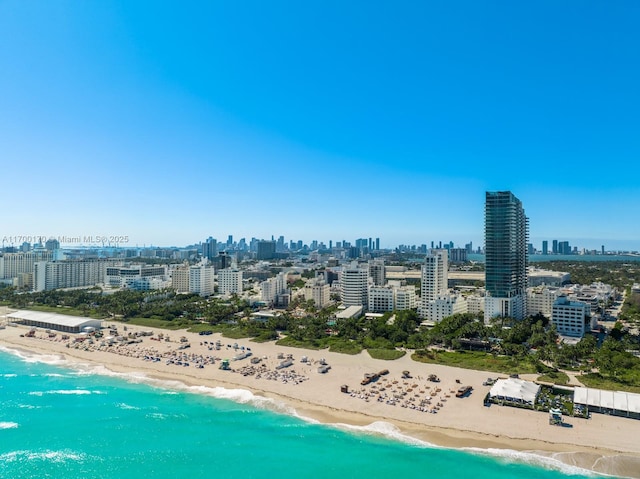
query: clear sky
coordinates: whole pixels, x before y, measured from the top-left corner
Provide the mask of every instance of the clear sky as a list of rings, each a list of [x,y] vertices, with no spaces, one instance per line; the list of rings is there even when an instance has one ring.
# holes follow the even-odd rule
[[[512,190],[522,201],[530,221],[530,237],[537,248],[543,239],[567,240],[579,247],[640,250],[640,2],[634,1],[366,1],[42,1],[0,0],[0,155],[2,167],[1,236],[129,235],[130,244],[185,245],[212,237],[301,239],[306,242],[378,237],[384,247],[445,241],[483,243],[485,190]]]

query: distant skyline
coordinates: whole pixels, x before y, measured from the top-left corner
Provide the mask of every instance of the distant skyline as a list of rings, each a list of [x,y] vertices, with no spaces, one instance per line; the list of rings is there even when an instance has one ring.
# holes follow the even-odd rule
[[[503,1],[419,2],[201,2],[125,1],[93,2],[61,1],[32,3],[10,0],[0,4],[0,150],[2,157],[2,236],[129,235],[129,245],[189,245],[212,236],[218,239],[282,236],[306,242],[379,237],[382,247],[437,241],[483,245],[485,191],[511,190],[522,202],[530,224],[531,242],[539,249],[542,241],[556,239],[589,249],[640,250],[640,94],[639,40],[640,6],[637,2],[540,2],[524,4]]]

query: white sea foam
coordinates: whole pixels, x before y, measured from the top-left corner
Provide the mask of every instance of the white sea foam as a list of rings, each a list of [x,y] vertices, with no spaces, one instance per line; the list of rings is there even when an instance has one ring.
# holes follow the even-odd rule
[[[0,422],[0,430],[9,429],[19,428],[19,424],[14,422]]]
[[[329,426],[355,433],[385,437],[397,441],[405,443],[410,445],[427,448],[435,448],[440,447],[427,442],[402,433],[398,427],[390,423],[382,421],[377,421],[365,426],[360,426],[338,423],[329,424]]]
[[[121,409],[128,410],[140,410],[141,408],[124,403],[117,403],[116,406],[117,407]]]
[[[33,353],[29,351],[19,349],[9,348],[5,346],[0,346],[0,351],[8,353],[16,356],[27,363],[42,363],[54,365],[66,365],[71,364],[60,355],[53,355]]]
[[[38,391],[33,391],[28,394],[30,395],[37,396],[41,396],[45,394],[50,395],[90,395],[96,393],[91,391],[82,389],[75,389],[71,390],[60,390]]]
[[[553,457],[539,454],[529,451],[520,451],[505,449],[490,448],[486,449],[478,448],[462,448],[462,450],[477,454],[490,456],[495,458],[499,458],[506,462],[522,463],[551,470],[555,470],[568,475],[579,475],[596,476],[601,475],[596,472],[563,462]]]
[[[27,404],[19,404],[18,407],[22,409],[39,409],[42,407],[33,405]]]
[[[6,378],[12,378],[17,377],[17,374],[9,373],[8,374],[4,374],[3,377]]]
[[[80,454],[70,451],[50,451],[50,450],[38,452],[32,451],[21,450],[19,451],[14,451],[6,453],[0,455],[0,462],[13,462],[26,460],[29,461],[39,460],[37,461],[45,461],[55,463],[59,463],[69,461],[82,461],[86,458],[84,454]]]
[[[160,420],[163,420],[168,418],[168,415],[161,413],[150,413],[145,416],[148,418]]]

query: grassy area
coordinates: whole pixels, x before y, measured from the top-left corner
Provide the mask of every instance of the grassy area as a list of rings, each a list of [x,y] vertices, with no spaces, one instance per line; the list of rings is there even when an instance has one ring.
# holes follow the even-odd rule
[[[418,362],[440,364],[449,366],[507,374],[524,374],[537,372],[535,363],[529,358],[522,359],[504,356],[495,356],[484,352],[464,351],[455,352],[429,351],[420,350],[412,355],[412,359]]]
[[[358,354],[363,350],[362,346],[358,343],[349,340],[333,337],[331,338],[327,338],[325,343],[329,345],[329,351],[334,352],[354,355]]]
[[[406,354],[406,351],[397,350],[393,349],[381,349],[374,348],[370,349],[367,349],[367,351],[371,357],[375,359],[390,360],[394,360],[398,359],[402,357]]]
[[[632,384],[616,381],[609,377],[604,377],[597,373],[590,373],[578,377],[578,380],[588,387],[592,388],[616,391],[623,391],[636,393],[640,393],[640,385]]]
[[[211,330],[222,334],[222,336],[232,339],[243,339],[251,337],[244,328],[237,326],[225,324],[211,326],[209,325],[198,325],[201,326],[206,326],[206,330]]]
[[[177,330],[186,328],[190,325],[184,323],[164,320],[163,319],[153,318],[137,317],[135,318],[131,318],[126,321],[113,321],[115,322],[119,322],[125,325],[129,324],[134,325],[151,328],[156,328],[170,330]]]
[[[552,383],[558,385],[566,385],[569,381],[569,377],[566,373],[558,371],[551,371],[547,373],[538,377],[537,380],[541,382]]]
[[[308,349],[315,350],[326,349],[327,345],[318,340],[306,341],[293,339],[292,337],[287,336],[275,342],[277,345]]]

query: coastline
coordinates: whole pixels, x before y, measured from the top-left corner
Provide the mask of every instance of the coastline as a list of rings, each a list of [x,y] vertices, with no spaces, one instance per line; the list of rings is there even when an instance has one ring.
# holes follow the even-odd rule
[[[387,434],[395,427],[394,434],[440,447],[460,449],[506,457],[517,457],[518,453],[538,455],[542,464],[546,459],[605,474],[640,478],[640,444],[633,440],[639,425],[637,420],[593,414],[591,419],[566,418],[573,428],[549,427],[546,413],[493,405],[489,407],[483,406],[483,398],[489,388],[481,384],[491,373],[414,362],[407,356],[394,361],[374,360],[366,352],[353,356],[335,353],[277,346],[273,343],[254,343],[248,340],[232,340],[219,335],[203,336],[183,331],[162,331],[171,337],[171,342],[152,341],[146,336],[141,343],[125,346],[118,353],[70,347],[63,341],[49,339],[43,330],[38,330],[35,338],[19,337],[30,328],[20,327],[0,329],[0,345],[40,355],[56,355],[71,363],[105,367],[109,371],[125,375],[140,373],[160,383],[170,381],[186,385],[186,391],[201,392],[202,387],[246,390],[256,396],[273,400],[278,407],[282,405],[301,417],[329,425],[363,428],[375,431],[374,423],[389,423]],[[236,372],[219,370],[219,361],[200,368],[169,365],[164,361],[152,362],[136,357],[149,349],[175,351],[180,345],[179,336],[186,336],[191,346],[187,351],[189,355],[213,355],[223,358],[231,358],[237,353],[230,345],[236,342],[252,349],[253,357],[260,357],[267,370],[275,370],[278,353],[293,355],[295,363],[286,371],[295,370],[301,381],[271,380],[237,372],[249,366],[249,359],[229,363]],[[416,392],[432,386],[441,389],[437,396],[443,406],[434,414],[375,400],[368,394],[354,396],[340,392],[340,385],[347,384],[354,391],[371,391],[371,386],[360,386],[364,373],[378,372],[384,369],[390,370],[386,384],[390,390],[394,381],[408,391],[417,384]],[[324,358],[331,368],[327,374],[317,373],[317,366],[299,362],[303,355],[316,359]],[[457,385],[456,379],[475,388],[470,396],[460,399],[449,394]],[[219,339],[224,345],[218,352],[200,344],[206,341],[211,344]],[[437,374],[442,382],[432,384],[425,381],[429,374]],[[410,370],[412,378],[407,380],[401,378],[403,370]],[[146,329],[128,325],[129,332]]]

